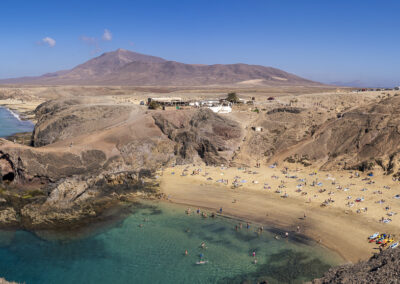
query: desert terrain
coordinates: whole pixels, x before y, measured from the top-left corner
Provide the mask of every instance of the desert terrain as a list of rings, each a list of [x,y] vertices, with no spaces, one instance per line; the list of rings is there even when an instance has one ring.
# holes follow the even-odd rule
[[[1,190],[0,218],[2,227],[16,227],[30,230],[78,228],[107,217],[106,210],[145,198],[155,198],[213,211],[223,208],[224,214],[258,224],[276,227],[291,234],[303,234],[337,252],[345,261],[356,262],[370,257],[379,249],[365,240],[375,232],[388,232],[398,241],[400,234],[398,192],[400,169],[398,120],[399,116],[400,92],[393,90],[363,91],[311,83],[287,76],[294,83],[285,85],[260,83],[256,78],[235,85],[179,86],[106,86],[40,85],[42,78],[29,85],[9,84],[0,86],[0,105],[16,112],[23,119],[29,119],[35,122],[33,134],[22,134],[31,140],[21,145],[18,139],[0,139],[0,162]],[[206,107],[185,105],[151,109],[146,104],[149,98],[179,99],[183,101],[194,102],[225,99],[233,91],[242,101],[232,104],[232,112],[219,114]],[[96,61],[76,68],[68,74],[96,69]],[[121,52],[116,55],[120,70]],[[68,73],[61,73],[59,79]]]

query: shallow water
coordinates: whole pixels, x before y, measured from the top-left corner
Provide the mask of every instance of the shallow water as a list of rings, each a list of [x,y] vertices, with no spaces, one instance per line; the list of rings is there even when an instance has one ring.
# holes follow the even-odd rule
[[[248,230],[244,228],[235,232],[234,227],[238,221],[221,217],[204,219],[196,214],[189,216],[184,213],[185,207],[163,203],[146,203],[126,218],[113,226],[73,240],[43,240],[31,233],[23,231],[11,232],[0,232],[0,275],[8,280],[30,283],[240,283],[245,280],[254,283],[258,280],[265,279],[272,283],[298,283],[318,277],[331,266],[336,264],[341,260],[335,254],[304,239],[275,240],[272,233],[265,231],[260,236],[255,231],[255,224]],[[196,266],[200,253],[208,263]],[[250,255],[256,251],[257,264],[253,263],[254,258]],[[200,245],[204,240],[207,248],[201,250]],[[187,248],[189,255],[183,256]]]
[[[34,125],[32,122],[28,121],[22,121],[17,118],[14,114],[7,109],[2,107],[0,107],[0,137],[6,137],[13,134],[21,132],[29,132],[33,131]]]

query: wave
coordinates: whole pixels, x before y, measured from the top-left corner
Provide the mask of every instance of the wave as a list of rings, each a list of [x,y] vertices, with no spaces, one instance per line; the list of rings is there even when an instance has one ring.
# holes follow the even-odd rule
[[[15,112],[10,109],[6,108],[14,117],[20,121],[22,121],[19,114]]]

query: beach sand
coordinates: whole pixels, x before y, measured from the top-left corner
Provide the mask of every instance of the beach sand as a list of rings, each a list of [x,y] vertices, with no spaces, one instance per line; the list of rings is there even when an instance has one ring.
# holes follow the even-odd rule
[[[295,232],[299,225],[301,233],[319,242],[326,247],[337,252],[347,262],[355,262],[366,259],[379,250],[376,245],[367,242],[367,237],[375,232],[394,234],[396,242],[400,236],[400,217],[395,215],[390,217],[385,214],[389,212],[400,213],[400,200],[392,198],[398,193],[398,184],[388,176],[369,177],[364,173],[357,177],[352,173],[346,171],[338,172],[316,172],[308,168],[300,167],[296,168],[289,164],[288,174],[282,173],[282,169],[268,167],[245,169],[218,167],[192,166],[177,166],[163,170],[159,177],[161,192],[165,193],[170,201],[179,204],[185,204],[191,207],[200,207],[215,211],[222,207],[224,215],[230,216],[286,230],[290,234]],[[324,207],[320,205],[330,197],[335,201]],[[231,187],[236,176],[241,185],[237,188]],[[378,221],[381,217],[390,218],[391,222],[387,224]],[[354,202],[357,197],[364,197],[364,202]],[[191,175],[195,169],[200,169],[199,175]],[[349,207],[347,202],[353,202],[355,206]],[[381,204],[376,202],[382,199],[386,201]],[[227,184],[222,183],[221,179],[228,180]],[[277,189],[281,189],[281,193],[275,193]],[[385,210],[385,206],[390,206],[390,210]],[[286,193],[288,198],[281,197]],[[362,213],[356,213],[359,208]],[[367,211],[360,209],[367,207]],[[188,174],[182,177],[182,173]],[[307,191],[307,195],[301,194]]]

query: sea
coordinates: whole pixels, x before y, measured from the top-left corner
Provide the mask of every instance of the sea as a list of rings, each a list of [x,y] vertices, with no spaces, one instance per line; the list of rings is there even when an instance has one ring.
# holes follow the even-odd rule
[[[21,120],[18,114],[5,108],[1,107],[0,108],[0,137],[6,137],[16,133],[33,131],[34,125],[31,121],[23,120]]]
[[[256,283],[266,280],[270,283],[302,283],[319,277],[332,266],[339,264],[343,261],[337,254],[294,232],[290,232],[289,238],[274,238],[284,233],[265,224],[261,234],[258,230],[259,224],[251,224],[247,229],[246,222],[218,215],[214,218],[203,218],[193,210],[191,214],[185,214],[186,207],[166,202],[144,200],[131,207],[123,217],[113,219],[105,224],[96,224],[82,231],[70,231],[66,234],[47,232],[30,232],[22,230],[0,230],[0,277],[21,283],[165,283]],[[31,129],[28,124],[22,123],[5,109],[0,109],[0,132],[2,136]],[[236,227],[239,223],[243,224],[242,229]]]

